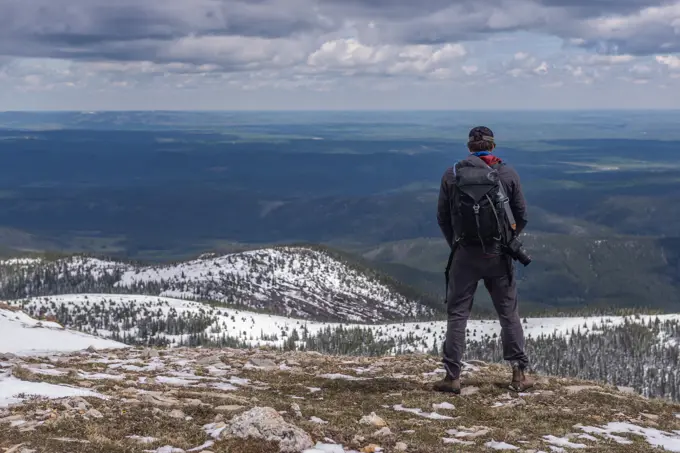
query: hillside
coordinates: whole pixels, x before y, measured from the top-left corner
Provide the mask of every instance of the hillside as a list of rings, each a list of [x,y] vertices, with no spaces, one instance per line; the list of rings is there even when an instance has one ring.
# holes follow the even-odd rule
[[[10,305],[38,318],[51,317],[65,326],[94,335],[140,344],[184,345],[191,340],[208,345],[216,345],[226,341],[238,342],[247,347],[259,347],[264,346],[283,347],[294,331],[300,345],[304,344],[303,337],[314,336],[327,329],[364,330],[371,333],[376,342],[390,340],[395,342],[395,348],[387,352],[430,352],[445,335],[446,321],[428,321],[362,324],[314,321],[209,305],[199,302],[155,296],[111,294],[74,294],[68,295],[46,296],[6,301]],[[568,339],[579,334],[591,335],[601,333],[629,323],[646,327],[656,323],[673,324],[680,322],[680,314],[666,315],[606,316],[535,318],[524,318],[523,325],[526,337],[536,339],[554,336]],[[491,340],[500,337],[501,329],[497,319],[468,320],[467,330],[470,342]],[[657,339],[667,341],[676,334],[658,332]]]
[[[88,347],[99,348],[106,348],[127,347],[123,344],[72,330],[67,330],[61,325],[55,322],[43,320],[40,321],[32,318],[23,312],[4,304],[0,304],[0,330],[3,340],[0,352],[25,355],[34,355],[49,352],[74,352]]]
[[[433,301],[422,298],[393,280],[377,272],[341,259],[327,250],[304,247],[276,247],[218,256],[208,255],[190,261],[166,265],[148,266],[77,256],[53,260],[37,258],[11,259],[0,262],[0,296],[9,299],[46,295],[91,292],[144,294],[220,303],[230,306],[305,319],[351,322],[374,322],[431,317],[435,313]]]
[[[573,449],[618,453],[648,453],[660,450],[680,452],[680,406],[631,394],[629,390],[575,380],[541,376],[533,392],[519,394],[507,391],[508,369],[477,362],[465,364],[463,395],[456,397],[432,392],[429,385],[442,376],[438,359],[420,355],[379,358],[328,356],[313,353],[253,351],[226,349],[216,351],[182,348],[165,350],[128,349],[29,358],[14,357],[0,364],[13,375],[11,382],[34,387],[43,385],[80,392],[79,396],[49,394],[39,387],[30,400],[24,395],[0,404],[0,444],[11,451],[139,453],[231,452],[248,453],[358,453],[381,452],[441,453],[454,451],[485,452],[501,449],[523,452],[569,451]]]
[[[33,319],[23,312],[4,304],[0,304],[0,416],[6,416],[2,412],[2,408],[20,402],[26,398],[21,396],[37,394],[49,396],[53,398],[77,396],[94,396],[98,394],[87,389],[41,382],[24,381],[14,376],[11,369],[18,356],[29,357],[40,357],[71,353],[86,349],[92,351],[99,349],[124,349],[128,347],[124,344],[66,329],[57,322]],[[49,374],[49,369],[44,372]]]
[[[428,321],[379,324],[362,324],[319,322],[207,305],[197,302],[151,296],[103,294],[79,294],[75,295],[47,296],[9,301],[13,307],[21,308],[30,315],[38,318],[51,317],[68,327],[136,346],[266,347],[286,351],[315,351],[323,353],[361,356],[402,355],[408,353],[428,353],[439,357],[446,327],[446,321]],[[661,397],[680,402],[680,315],[635,315],[631,316],[606,316],[535,318],[523,318],[523,326],[526,336],[526,349],[534,369],[542,373],[596,380],[614,385],[629,386],[647,397]],[[469,320],[467,331],[467,358],[502,363],[501,330],[498,320]]]
[[[547,310],[613,309],[618,308],[647,307],[672,313],[680,310],[678,295],[680,291],[680,241],[671,238],[663,239],[638,236],[586,236],[529,232],[521,237],[534,261],[527,267],[516,266],[519,278],[518,286],[523,312],[540,313]],[[349,250],[377,263],[404,266],[396,274],[405,282],[416,285],[422,290],[443,294],[443,271],[448,253],[441,238],[420,238],[364,247],[345,247]],[[490,299],[480,284],[476,301],[490,308]]]

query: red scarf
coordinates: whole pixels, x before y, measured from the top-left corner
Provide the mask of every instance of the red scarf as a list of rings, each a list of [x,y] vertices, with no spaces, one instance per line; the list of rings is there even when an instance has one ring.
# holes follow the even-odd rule
[[[486,155],[479,156],[487,165],[491,166],[497,163],[503,162],[502,161],[502,160],[496,156],[491,154]]]

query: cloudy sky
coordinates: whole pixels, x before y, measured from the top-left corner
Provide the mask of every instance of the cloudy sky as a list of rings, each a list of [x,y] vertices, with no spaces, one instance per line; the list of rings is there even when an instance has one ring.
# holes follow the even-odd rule
[[[595,108],[680,108],[680,0],[145,0],[0,0],[0,110],[74,109],[79,110],[129,109],[472,109]]]

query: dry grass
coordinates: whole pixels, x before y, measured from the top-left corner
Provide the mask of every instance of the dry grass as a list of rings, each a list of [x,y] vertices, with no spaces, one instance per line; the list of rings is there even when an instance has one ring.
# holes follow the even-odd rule
[[[477,387],[480,391],[468,396],[443,395],[430,390],[431,382],[441,375],[426,375],[439,367],[439,362],[431,357],[418,355],[395,358],[328,357],[301,353],[277,354],[269,352],[215,351],[230,368],[227,376],[219,379],[209,373],[211,366],[179,363],[178,359],[192,359],[207,352],[199,350],[178,350],[162,356],[166,368],[141,373],[128,371],[124,382],[107,380],[87,381],[90,388],[111,397],[107,400],[87,398],[91,407],[101,412],[104,418],[92,418],[83,413],[65,411],[60,401],[35,400],[10,410],[30,420],[36,411],[51,410],[60,415],[31,431],[21,432],[22,426],[0,425],[0,447],[6,448],[22,443],[41,452],[106,453],[139,452],[169,445],[186,450],[202,444],[209,439],[201,426],[215,421],[224,420],[255,406],[270,406],[283,413],[285,419],[308,432],[316,442],[329,438],[349,448],[359,449],[373,442],[392,452],[397,442],[407,443],[409,452],[435,453],[491,451],[484,444],[492,440],[536,450],[551,451],[543,436],[552,435],[559,437],[582,432],[574,425],[601,426],[617,420],[671,432],[680,429],[680,420],[673,415],[680,410],[677,405],[620,393],[606,386],[570,393],[569,386],[590,384],[568,379],[543,379],[531,395],[519,396],[507,390],[509,370],[496,366],[484,367],[468,376],[463,385]],[[196,378],[226,381],[232,376],[248,379],[256,386],[265,385],[266,389],[241,386],[236,390],[222,391],[207,387],[166,385],[150,381],[153,376],[170,376],[173,370],[186,373],[194,369]],[[657,451],[643,438],[618,433],[632,440],[633,444],[621,444],[601,437],[597,443],[578,438],[572,441],[587,443],[591,452],[640,453]],[[277,444],[258,440],[222,439],[209,449],[213,452],[264,453],[279,451]],[[447,430],[480,425],[489,428],[489,433],[474,439],[474,446],[444,444]],[[13,372],[20,379],[81,386],[83,382],[75,372],[62,376],[49,376],[33,373],[24,366],[15,366]],[[160,392],[178,402],[174,406],[162,407],[136,401],[131,386],[139,390]],[[451,416],[454,420],[436,420],[393,409],[397,405],[433,412],[433,404],[448,402],[456,406],[454,410],[438,409],[439,414]],[[243,368],[250,356],[270,357],[279,364],[287,361],[292,369],[271,371]],[[359,424],[360,418],[374,411],[387,422],[392,434],[386,438],[373,436],[378,428]],[[92,362],[89,355],[71,356],[68,367],[85,371],[120,372]],[[148,365],[136,350],[111,355],[131,359],[129,364]],[[333,373],[371,378],[366,380],[331,380],[318,375]],[[126,437],[132,435],[153,437],[159,439],[151,444],[140,444]],[[216,407],[225,405],[245,406],[231,412],[217,411]],[[191,419],[171,418],[169,412],[177,408]],[[291,404],[299,405],[302,417],[296,416]],[[63,442],[54,438],[69,438],[88,442]],[[313,415],[329,423],[320,424],[309,420]],[[509,407],[493,407],[497,402],[516,404]],[[147,382],[140,382],[139,377],[147,377]],[[313,393],[307,388],[321,388]]]

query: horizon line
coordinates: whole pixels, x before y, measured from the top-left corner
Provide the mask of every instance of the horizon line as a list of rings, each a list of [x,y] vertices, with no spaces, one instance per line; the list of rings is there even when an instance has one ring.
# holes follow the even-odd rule
[[[345,109],[242,109],[37,109],[39,110],[29,109],[0,110],[0,114],[5,113],[92,113],[137,112],[218,113],[273,113],[304,112],[317,113],[321,112],[334,113],[350,112],[375,113],[423,113],[486,112],[492,113],[497,112],[524,112],[528,113],[535,112],[654,112],[680,112],[680,107],[669,108],[665,107],[658,108],[536,108],[532,109],[522,108],[505,108],[483,109],[474,108],[464,109],[374,109],[351,108]]]

